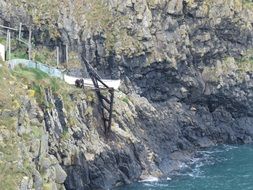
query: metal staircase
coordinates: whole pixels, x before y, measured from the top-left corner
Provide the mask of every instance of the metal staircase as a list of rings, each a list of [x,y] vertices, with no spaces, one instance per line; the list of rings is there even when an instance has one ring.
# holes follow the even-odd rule
[[[114,98],[114,88],[112,88],[105,84],[102,79],[97,73],[87,60],[82,55],[82,60],[84,61],[87,71],[94,85],[95,89],[99,102],[99,108],[101,112],[104,128],[105,135],[108,136],[111,129],[112,119],[113,104]],[[101,89],[105,90],[106,88],[107,92],[106,95],[102,93]]]

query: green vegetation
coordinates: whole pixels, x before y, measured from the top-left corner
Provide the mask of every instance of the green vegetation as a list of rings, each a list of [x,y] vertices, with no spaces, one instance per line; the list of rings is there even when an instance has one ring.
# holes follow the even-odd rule
[[[5,157],[1,158],[9,163],[7,164],[2,161],[0,161],[0,171],[1,169],[0,178],[0,182],[1,188],[5,189],[6,190],[16,190],[21,180],[24,173],[24,171],[23,170],[18,168],[17,164],[12,164],[15,163],[15,160],[6,160],[8,159],[4,156]],[[1,152],[5,155],[7,155],[14,158],[17,156],[17,151],[16,147],[12,146],[13,147],[4,147],[3,149],[5,150],[9,149],[11,151],[9,152],[2,152],[2,146],[1,148],[0,146],[0,152]],[[16,144],[15,146],[17,146]]]
[[[244,80],[245,74],[247,72],[252,72],[253,70],[253,49],[249,50],[239,59],[236,59],[232,57],[228,57],[224,58],[221,62],[217,63],[215,66],[209,67],[205,67],[202,74],[204,78],[210,82],[219,82],[220,78],[224,76],[228,76],[228,74],[237,72],[236,73],[238,74],[238,79],[243,80]]]
[[[30,24],[33,24],[33,27],[38,27],[43,32],[42,39],[49,36],[50,38],[55,39],[60,36],[57,27],[57,23],[59,15],[59,4],[57,0],[28,0],[24,1],[14,0],[10,0],[9,2],[8,0],[9,7],[22,7],[31,17]],[[12,9],[8,10],[10,14],[16,14],[10,10]]]
[[[56,56],[56,50],[50,50],[49,48],[38,46],[40,47],[35,47],[35,45],[32,45],[32,53],[31,57],[33,61],[34,60],[38,62],[40,62],[47,65],[55,66],[57,65]],[[13,39],[12,38],[11,45],[12,48],[11,53],[11,59],[28,59],[28,46],[24,44],[17,41],[19,40]],[[6,43],[6,39],[2,37],[1,39],[0,37],[0,42],[1,44],[5,44]],[[70,56],[70,60],[73,61],[73,58]],[[8,55],[7,53],[7,57],[8,59]],[[79,66],[80,68],[80,63]],[[73,54],[69,54],[71,55]]]
[[[121,98],[123,99],[121,100],[127,104],[129,104],[129,100],[130,101],[127,97],[123,97],[125,98]]]
[[[61,135],[61,140],[66,141],[70,139],[71,137],[70,133],[66,130],[65,129]]]
[[[23,1],[15,0],[11,0],[7,3],[12,7],[22,7],[31,17],[30,24],[35,28],[39,28],[42,32],[41,41],[49,37],[55,41],[59,36],[58,25],[63,25],[62,14],[64,14],[73,19],[79,27],[92,33],[97,34],[104,34],[105,38],[104,39],[107,53],[115,53],[131,56],[136,53],[141,53],[144,47],[136,38],[129,34],[126,27],[130,21],[128,15],[125,15],[118,11],[113,10],[105,0],[75,0],[71,1],[71,6],[69,0],[56,1],[58,0],[29,0]],[[55,60],[51,61],[50,60],[53,56],[49,54],[53,51],[45,52],[41,48],[34,57],[35,59],[44,63],[46,61],[53,65],[55,64]],[[79,31],[79,34],[85,34],[88,32]],[[13,14],[11,10],[9,14]]]
[[[24,59],[28,59],[27,48],[27,46],[25,44],[21,43],[20,44],[17,40],[13,39],[11,41],[11,49],[12,47],[11,54],[11,59],[18,58]],[[0,43],[4,45],[6,45],[6,38],[1,35],[0,39]],[[7,57],[8,59],[8,55],[7,53]]]
[[[20,67],[16,67],[14,71],[13,72],[14,76],[18,76],[16,77],[21,78],[26,81],[23,82],[30,83],[33,81],[36,82],[40,80],[42,80],[50,77],[45,73],[39,70],[34,68]]]
[[[11,53],[11,57],[12,59],[16,58],[23,59],[28,59],[28,49],[27,45],[24,44],[19,42],[15,39],[12,39],[11,44],[11,49],[12,47]]]
[[[240,59],[237,60],[237,63],[240,71],[245,72],[249,71],[253,71],[253,49],[249,50],[248,50],[246,54],[247,55],[245,55]]]
[[[1,111],[0,120],[0,134],[2,138],[0,138],[0,187],[7,190],[13,190],[17,189],[18,184],[22,178],[23,174],[27,172],[25,168],[18,166],[18,157],[19,153],[18,148],[20,140],[21,141],[20,137],[17,137],[15,132],[16,130],[17,120],[15,119],[17,115],[17,107],[19,107],[19,96],[21,95],[18,90],[14,89],[16,85],[20,87],[17,83],[14,77],[11,75],[6,66],[2,66],[0,69],[0,89],[1,87],[0,96],[0,113]]]
[[[89,90],[87,91],[86,92],[86,100],[90,103],[92,104],[92,102],[93,104],[96,97],[94,96],[96,96],[94,92],[95,91]]]
[[[53,185],[51,183],[47,183],[43,185],[43,190],[52,190],[53,189]]]
[[[0,37],[0,42],[1,44],[5,44],[6,42],[6,38],[2,37]]]
[[[253,7],[253,1],[251,0],[243,0],[243,5],[245,8],[252,9]]]
[[[18,50],[13,51],[11,55],[11,59],[17,59],[15,58],[20,59],[28,59],[28,56],[25,50],[20,49],[16,49]]]
[[[53,66],[56,66],[57,65],[56,56],[56,52],[55,50],[53,51],[45,47],[37,47],[32,50],[32,59],[36,61],[41,62],[41,63]]]
[[[25,1],[13,0],[8,1],[10,6],[21,7],[32,17],[31,24],[33,24],[33,27],[40,28],[41,31],[43,31],[44,36],[40,37],[43,39],[49,35],[52,39],[57,39],[59,36],[59,32],[57,26],[59,22],[59,18],[61,13],[63,9],[70,6],[69,1],[65,0],[60,1],[56,0],[27,0]],[[100,31],[105,28],[108,24],[111,19],[112,21],[112,16],[105,1],[101,0],[71,0],[71,6],[74,10],[70,11],[77,22],[79,26],[89,25],[85,27],[92,28],[93,31]],[[9,11],[11,15],[12,14],[10,9]]]
[[[90,105],[86,110],[84,114],[86,116],[92,116],[93,110],[93,109]]]
[[[11,76],[7,67],[4,66],[0,68],[0,89],[2,89],[0,92],[0,110],[4,110],[3,109],[7,110],[11,110],[14,102],[17,97],[15,91],[15,89],[9,84],[13,84],[15,83],[15,79],[12,75]]]
[[[69,62],[67,66],[66,64],[66,67],[71,68],[82,68],[81,63],[79,59],[78,53],[74,52],[75,51],[70,51],[69,54]]]
[[[3,65],[0,69],[0,88],[2,89],[0,93],[0,166],[1,173],[0,174],[0,187],[7,190],[15,190],[19,186],[21,181],[24,176],[31,178],[31,171],[32,167],[31,162],[27,158],[20,146],[20,143],[27,144],[27,147],[31,146],[31,143],[41,138],[44,133],[44,130],[42,124],[35,121],[29,120],[28,116],[24,115],[24,121],[23,123],[25,130],[24,134],[18,136],[16,131],[18,123],[17,119],[18,117],[19,111],[23,106],[23,97],[28,96],[31,102],[36,101],[46,109],[51,109],[55,106],[50,104],[45,99],[45,89],[47,89],[64,100],[64,107],[68,107],[70,111],[70,115],[75,112],[75,103],[68,94],[74,94],[76,95],[83,94],[82,90],[71,86],[55,78],[51,78],[46,74],[36,69],[32,69],[24,67],[17,67],[11,72],[4,63],[0,63]],[[67,140],[72,137],[65,128],[61,138],[63,140]],[[68,124],[69,128],[75,126],[77,121],[70,119]],[[23,161],[20,166],[20,157],[22,157]],[[45,184],[44,188],[50,187]],[[74,118],[68,116],[66,118]]]
[[[44,89],[49,89],[53,92],[51,93],[57,94],[62,96],[66,95],[72,90],[78,90],[73,87],[73,88],[65,83],[59,79],[50,77],[45,73],[37,69],[31,68],[21,67],[19,67],[15,68],[13,72],[12,71],[13,76],[17,77],[23,84],[27,84],[27,89],[35,91],[35,97],[37,100],[41,105],[41,106],[49,108],[53,105],[49,105],[45,99]],[[30,92],[31,96],[34,93]]]
[[[91,30],[96,30],[100,31],[108,27],[109,27],[110,22],[113,20],[113,16],[106,3],[101,0],[86,0],[82,2],[86,5],[84,9],[83,9],[85,17],[88,22],[89,27],[93,29]],[[86,8],[86,12],[85,10]],[[80,15],[79,16],[80,18]]]

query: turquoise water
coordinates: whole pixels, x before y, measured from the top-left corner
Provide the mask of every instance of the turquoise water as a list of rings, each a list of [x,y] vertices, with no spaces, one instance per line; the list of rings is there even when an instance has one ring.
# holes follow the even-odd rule
[[[226,146],[215,148],[211,150],[199,152],[197,157],[194,162],[190,166],[186,166],[184,170],[179,174],[170,177],[172,180],[168,180],[156,182],[146,182],[138,183],[120,188],[117,190],[253,190],[253,145],[244,145],[242,146]]]

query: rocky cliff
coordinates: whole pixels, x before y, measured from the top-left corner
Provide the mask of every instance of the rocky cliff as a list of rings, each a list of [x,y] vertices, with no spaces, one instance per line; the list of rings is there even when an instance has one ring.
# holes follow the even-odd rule
[[[34,127],[42,126],[42,136],[29,145],[22,143],[17,149],[29,155],[29,165],[34,165],[34,169],[22,179],[23,189],[33,187],[37,188],[70,189],[106,189],[151,176],[161,177],[170,175],[179,170],[182,162],[188,162],[196,150],[224,143],[252,143],[253,131],[253,106],[252,80],[253,16],[253,2],[245,0],[159,0],[69,1],[65,0],[50,9],[44,7],[43,1],[31,5],[37,12],[26,11],[27,6],[21,3],[21,12],[6,1],[1,1],[0,5],[9,7],[10,12],[1,12],[0,18],[6,23],[17,23],[21,20],[28,24],[33,24],[35,32],[34,40],[45,45],[56,43],[68,44],[82,56],[89,60],[102,76],[122,79],[121,91],[116,93],[112,131],[109,138],[105,139],[94,93],[65,92],[65,98],[46,89],[43,97],[49,106],[45,109],[28,98],[23,100],[16,117],[21,119],[26,115],[26,120],[19,119],[15,124],[18,138],[25,138],[20,131],[24,125],[30,130],[25,121],[35,121]],[[50,42],[38,37],[50,31],[55,31]],[[45,28],[50,20],[50,28]],[[30,14],[29,21],[25,19]]]

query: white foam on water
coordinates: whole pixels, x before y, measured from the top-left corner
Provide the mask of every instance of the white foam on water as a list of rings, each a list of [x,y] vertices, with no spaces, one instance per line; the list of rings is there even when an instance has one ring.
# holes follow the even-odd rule
[[[200,158],[192,158],[190,161],[191,164],[194,164],[200,161]]]
[[[221,163],[227,160],[227,158],[222,157],[224,156],[218,156],[225,151],[229,151],[238,147],[233,146],[226,146],[228,145],[220,147],[215,148],[212,150],[208,150],[198,151],[196,157],[191,159],[190,162],[186,163],[181,163],[179,167],[181,171],[180,173],[180,171],[177,173],[173,175],[178,176],[184,176],[192,178],[207,178],[207,177],[203,169],[203,167],[204,167],[208,165],[212,165],[216,163]],[[172,187],[164,182],[167,181],[172,181],[172,178],[168,177],[163,180],[160,181],[159,178],[152,176],[148,176],[147,178],[140,181],[145,186],[146,186],[148,190],[149,188],[153,189],[153,187]]]
[[[149,187],[167,187],[170,185],[163,183],[159,183],[156,182],[152,183],[143,183],[144,186]]]
[[[190,167],[185,163],[180,163],[179,166],[180,169],[183,170],[181,169],[186,169]]]
[[[221,153],[225,151],[229,151],[239,147],[229,145],[225,145],[220,148],[217,148],[213,150],[205,150],[196,152],[198,153],[198,154],[197,158],[193,158],[190,162],[188,168],[186,166],[185,168],[189,169],[190,171],[183,172],[180,174],[178,175],[185,176],[189,176],[193,178],[205,178],[205,175],[203,171],[202,172],[202,167],[206,166],[207,165],[212,165],[216,163],[220,163],[225,161],[228,159],[226,158],[217,156],[217,153]]]
[[[147,178],[140,181],[141,182],[158,182],[159,180],[159,178],[152,176],[148,176]]]
[[[226,145],[222,146],[224,147],[226,151],[231,151],[229,150],[240,148],[238,146]],[[221,152],[222,152],[222,151],[221,150]]]

